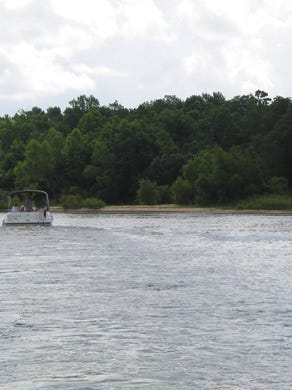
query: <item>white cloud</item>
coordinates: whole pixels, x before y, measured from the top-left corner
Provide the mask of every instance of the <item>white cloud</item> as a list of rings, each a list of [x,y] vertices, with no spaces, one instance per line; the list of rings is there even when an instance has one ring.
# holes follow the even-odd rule
[[[105,40],[114,36],[130,39],[144,38],[148,39],[169,41],[171,37],[167,28],[167,24],[160,9],[155,4],[153,0],[124,0],[120,1],[110,0],[84,0],[81,2],[78,0],[50,0],[54,12],[63,18],[68,21],[74,22],[74,28],[85,30],[90,35],[98,42],[102,42]]]
[[[8,9],[15,10],[21,8],[23,8],[30,4],[32,0],[2,0],[4,6]]]
[[[225,58],[227,79],[231,85],[240,82],[240,89],[245,93],[253,92],[260,87],[268,91],[272,90],[274,86],[273,79],[274,74],[273,69],[270,65],[270,63],[265,60],[258,54],[256,44],[251,53],[250,47],[244,47],[244,43],[239,51],[232,47],[227,48],[224,51],[224,56]]]
[[[167,22],[164,17],[162,12],[155,4],[153,0],[129,0],[124,2],[120,2],[120,5],[118,9],[119,29],[119,33],[126,38],[131,39],[144,38],[148,40],[159,40],[167,42],[171,42],[175,37],[170,33]]]
[[[83,44],[87,45],[95,43],[97,44],[101,43],[106,39],[115,35],[117,31],[116,16],[115,9],[110,1],[102,0],[94,1],[96,0],[49,0],[53,10],[59,17],[63,19],[67,27],[70,26],[69,30],[76,29],[75,39],[79,33],[87,38],[82,37]],[[71,36],[71,31],[68,31],[68,34],[63,34],[63,37],[67,37],[66,41],[67,41],[69,45],[69,41],[73,42]],[[62,32],[66,32],[64,28]]]
[[[5,102],[22,99],[26,107],[30,101],[41,106],[43,102],[64,107],[71,99],[81,94],[94,94],[104,104],[119,98],[122,104],[132,106],[171,93],[183,98],[195,93],[219,91],[228,97],[244,93],[251,93],[258,89],[264,89],[271,95],[289,96],[292,84],[288,76],[292,65],[290,52],[292,31],[292,1],[286,0],[97,0],[0,0],[0,21],[1,25],[0,46],[0,97],[2,110],[14,111],[14,106]]]
[[[33,98],[37,93],[40,97],[46,95],[52,95],[69,90],[77,90],[86,88],[93,90],[95,85],[93,80],[85,74],[76,73],[69,69],[66,69],[56,62],[49,52],[37,51],[32,45],[26,44],[21,44],[12,48],[8,52],[4,53],[7,61],[14,70],[13,78],[17,78],[19,85],[19,89],[26,91],[25,96]],[[1,81],[2,85],[9,84],[12,80],[12,73],[6,68],[2,75]],[[21,95],[17,90],[10,95],[13,96],[18,100]]]
[[[285,36],[291,28],[292,2],[281,0],[275,8],[275,1],[233,0],[201,0],[195,1],[183,0],[178,7],[180,17],[185,21],[193,38],[193,45],[192,52],[185,57],[183,62],[185,70],[191,75],[199,74],[205,79],[207,85],[210,78],[216,82],[212,76],[217,75],[217,84],[223,90],[231,90],[236,94],[252,92],[260,87],[272,92],[281,89],[276,83],[277,79],[275,65],[275,47],[271,46],[270,32],[273,31],[277,41],[276,45],[284,45],[285,40],[290,42],[290,34]]]
[[[125,74],[118,71],[105,66],[99,66],[91,67],[85,64],[77,64],[79,65],[75,65],[72,67],[74,71],[78,74],[85,74],[94,76],[98,76],[119,77],[123,77],[126,75]]]

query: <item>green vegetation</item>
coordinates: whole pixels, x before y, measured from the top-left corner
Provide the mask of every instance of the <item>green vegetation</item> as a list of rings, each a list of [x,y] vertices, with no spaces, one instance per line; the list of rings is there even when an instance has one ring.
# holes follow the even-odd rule
[[[7,197],[5,191],[2,191],[0,188],[0,210],[6,210],[8,205],[8,202]]]
[[[143,205],[154,205],[158,203],[159,203],[159,191],[156,183],[153,182],[147,179],[141,179],[137,193],[137,198],[138,204]]]
[[[61,204],[66,208],[99,208],[106,204],[149,204],[174,203],[184,205],[212,206],[234,204],[249,204],[249,208],[280,208],[281,204],[288,208],[289,193],[292,189],[292,102],[290,98],[281,97],[269,98],[266,92],[258,90],[253,94],[237,96],[227,101],[221,93],[194,95],[184,100],[171,96],[142,104],[134,109],[128,109],[115,102],[107,107],[100,105],[97,98],[83,95],[71,101],[63,113],[59,107],[49,107],[45,112],[37,106],[28,111],[20,111],[12,117],[6,116],[0,118],[0,194],[13,190],[32,187],[48,191],[53,204]],[[262,201],[266,206],[260,207]]]
[[[84,208],[95,209],[99,209],[105,207],[105,202],[101,200],[93,198],[86,198],[83,202],[83,206]]]
[[[77,209],[82,208],[83,204],[82,199],[79,195],[63,195],[61,198],[61,204],[64,209]]]
[[[239,210],[283,210],[292,211],[292,194],[270,194],[268,195],[262,195],[254,196],[245,200],[241,201],[236,204],[235,208]]]
[[[83,200],[80,195],[63,195],[61,198],[61,206],[65,209],[78,209],[82,208],[99,209],[105,206],[105,202],[101,200],[93,198],[87,198]]]

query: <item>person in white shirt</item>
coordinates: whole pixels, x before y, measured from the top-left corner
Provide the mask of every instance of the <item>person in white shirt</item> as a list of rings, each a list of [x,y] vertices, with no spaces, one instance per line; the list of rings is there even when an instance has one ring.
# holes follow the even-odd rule
[[[12,208],[12,212],[18,212],[19,210],[17,203],[15,203]]]

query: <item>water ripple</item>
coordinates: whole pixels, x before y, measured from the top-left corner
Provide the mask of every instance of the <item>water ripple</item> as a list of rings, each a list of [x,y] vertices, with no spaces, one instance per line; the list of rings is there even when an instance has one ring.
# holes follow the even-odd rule
[[[0,387],[6,389],[234,389],[292,389],[291,365],[292,309],[291,216],[253,215],[169,214],[145,215],[81,215],[57,214],[51,228],[29,227],[0,228],[0,317]]]

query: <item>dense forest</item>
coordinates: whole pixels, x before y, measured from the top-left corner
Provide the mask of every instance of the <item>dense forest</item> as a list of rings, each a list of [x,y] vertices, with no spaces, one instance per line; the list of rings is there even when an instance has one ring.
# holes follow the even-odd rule
[[[51,107],[44,111],[36,106],[28,111],[20,111],[12,117],[6,116],[0,118],[0,189],[2,194],[14,189],[37,188],[48,191],[53,201],[57,203],[63,195],[100,199],[108,204],[165,203],[213,205],[231,202],[256,194],[281,193],[289,190],[292,186],[292,99],[278,96],[270,100],[266,92],[258,90],[254,94],[238,96],[228,100],[219,92],[211,94],[194,95],[183,101],[174,95],[142,104],[133,109],[128,109],[115,102],[107,106],[101,106],[97,98],[83,95],[71,101],[62,113],[60,107]]]

